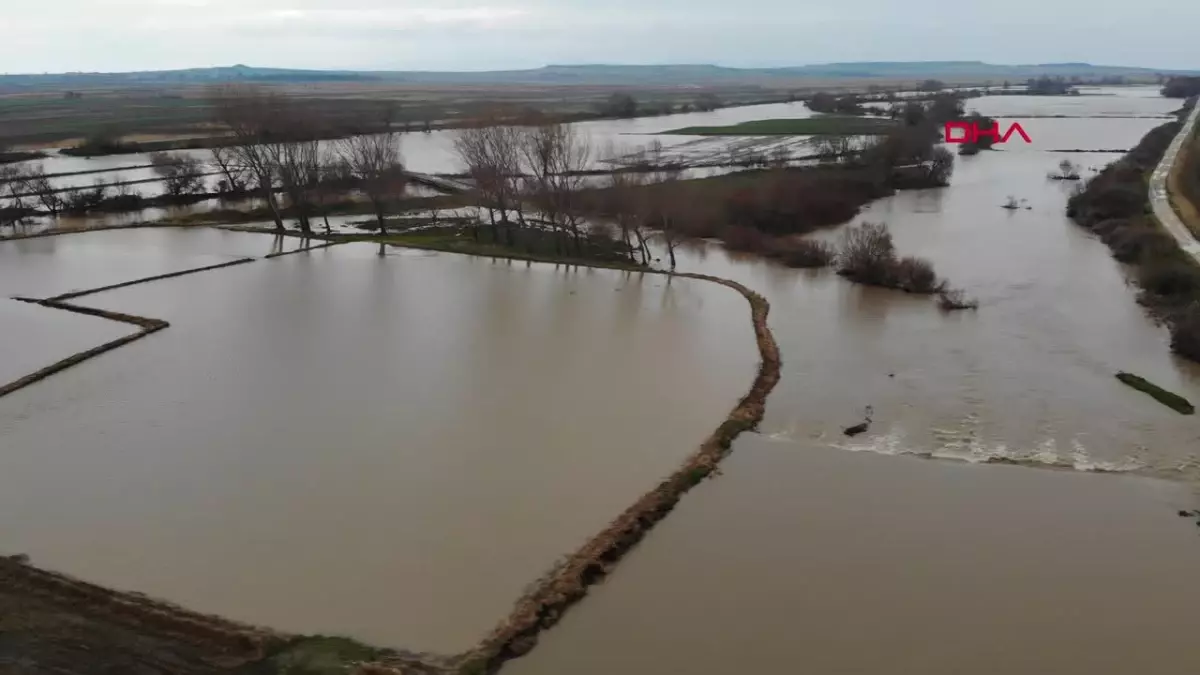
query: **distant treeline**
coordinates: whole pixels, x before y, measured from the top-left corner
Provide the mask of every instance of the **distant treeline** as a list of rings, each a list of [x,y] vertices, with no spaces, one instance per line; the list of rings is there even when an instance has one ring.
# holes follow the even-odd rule
[[[1165,85],[1161,92],[1164,97],[1173,98],[1189,98],[1200,95],[1200,77],[1179,76],[1170,78]]]

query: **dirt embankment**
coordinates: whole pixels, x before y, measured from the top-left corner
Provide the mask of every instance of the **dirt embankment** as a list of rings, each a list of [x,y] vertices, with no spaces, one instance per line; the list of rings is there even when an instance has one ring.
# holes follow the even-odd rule
[[[85,672],[189,674],[231,672],[243,664],[256,662],[285,641],[284,635],[192,612],[133,593],[117,592],[37,568],[0,556],[0,672],[27,672],[64,673]]]
[[[740,283],[703,274],[681,273],[673,276],[717,283],[737,291],[748,301],[761,362],[750,390],[699,448],[671,475],[629,507],[608,526],[536,583],[533,590],[518,601],[510,616],[474,648],[456,657],[371,649],[344,641],[351,653],[325,653],[325,638],[299,638],[195,613],[133,593],[118,592],[33,567],[16,560],[0,558],[0,672],[9,665],[46,667],[64,672],[195,673],[290,672],[287,665],[296,654],[326,663],[333,657],[339,670],[358,662],[358,673],[491,673],[535,647],[540,633],[556,624],[567,609],[586,596],[589,587],[605,578],[634,546],[673,509],[683,495],[713,473],[742,432],[753,429],[764,417],[766,398],[780,380],[781,360],[779,349],[767,324],[769,302]],[[138,325],[141,332],[83,353],[31,376],[40,379],[82,360],[168,326],[164,321],[76,306],[54,299],[26,301]],[[100,289],[66,295],[75,298]],[[120,284],[144,283],[159,277]],[[311,648],[317,656],[303,654]]]
[[[510,616],[475,648],[462,656],[459,668],[460,673],[493,673],[508,660],[524,655],[535,647],[540,633],[556,624],[567,609],[587,595],[588,587],[604,579],[624,556],[660,521],[670,513],[683,495],[713,473],[720,461],[729,454],[733,442],[742,432],[753,429],[764,417],[766,398],[780,379],[781,361],[779,349],[767,324],[769,305],[766,299],[737,282],[708,275],[685,273],[674,276],[703,280],[721,284],[742,294],[750,304],[752,320],[761,361],[751,389],[695,453],[670,476],[631,506],[607,527],[539,581],[531,592],[519,601]]]

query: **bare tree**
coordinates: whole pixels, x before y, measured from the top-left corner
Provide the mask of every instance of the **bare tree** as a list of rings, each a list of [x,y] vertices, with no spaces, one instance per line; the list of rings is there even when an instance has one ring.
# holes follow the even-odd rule
[[[495,238],[499,239],[496,217],[499,213],[499,224],[506,226],[510,244],[514,243],[513,224],[509,217],[510,210],[517,214],[519,226],[525,226],[523,203],[524,181],[522,174],[522,162],[526,131],[505,118],[496,111],[490,111],[469,126],[458,131],[454,140],[455,150],[474,182],[488,212]],[[474,234],[478,240],[478,227]]]
[[[284,228],[281,210],[275,196],[275,187],[278,181],[276,158],[282,154],[282,134],[274,125],[287,106],[282,98],[259,87],[251,85],[233,84],[219,86],[211,91],[210,100],[216,119],[227,127],[234,140],[229,149],[233,162],[251,175],[271,211],[277,231],[282,233]]]
[[[0,196],[6,199],[8,203],[0,203],[0,225],[16,225],[20,223],[28,208],[24,201],[25,195],[29,190],[27,186],[28,176],[19,166],[6,166],[0,165]]]
[[[338,153],[347,170],[357,181],[363,193],[372,204],[381,234],[386,234],[386,218],[389,204],[403,195],[407,182],[400,151],[400,135],[390,131],[389,133],[355,136],[337,141]]]
[[[210,149],[211,156],[210,165],[213,170],[221,174],[222,178],[221,192],[226,192],[236,194],[243,192],[247,189],[247,168],[238,163],[232,148],[218,146]]]
[[[35,196],[40,203],[52,216],[57,217],[63,206],[63,200],[57,189],[47,176],[43,166],[39,164],[28,171],[26,178],[26,191]]]
[[[163,152],[156,152],[149,155],[153,171],[162,179],[164,185],[165,193],[171,197],[176,198],[198,193],[204,190],[203,171],[203,163],[198,159],[190,155],[180,153],[174,154]]]
[[[812,142],[815,152],[822,162],[835,162],[847,156],[852,151],[855,142],[853,137],[845,135],[826,135],[816,137]]]
[[[624,170],[617,161],[621,154],[610,148],[606,162],[610,168],[609,173],[605,176],[603,208],[604,212],[615,219],[625,249],[628,253],[631,262],[636,262],[635,254],[639,255],[643,263],[649,258],[640,224],[639,191],[645,183],[646,174],[640,172]]]
[[[790,149],[785,145],[773,147],[769,154],[769,160],[772,167],[778,169],[782,169],[787,167],[791,157]]]
[[[679,222],[688,200],[686,188],[680,181],[682,171],[678,168],[664,167],[654,172],[651,178],[653,184],[645,192],[648,202],[644,205],[645,211],[643,221],[651,224],[658,229],[658,234],[667,249],[671,271],[675,270],[677,266],[675,251],[682,237]]]
[[[268,149],[268,156],[279,180],[280,187],[287,196],[296,218],[300,230],[305,236],[312,235],[311,218],[314,213],[314,198],[319,182],[321,161],[320,142],[314,139],[310,140],[293,140],[269,144]],[[307,134],[302,129],[303,121],[295,119],[290,129],[289,137],[298,138]]]
[[[584,171],[589,168],[592,155],[590,140],[574,127],[560,123],[547,123],[526,128],[522,145],[524,158],[531,175],[532,190],[536,203],[556,229],[569,234],[574,241],[577,253],[582,253],[581,228],[584,210],[579,194],[585,184]]]
[[[330,234],[332,230],[328,217],[331,209],[344,189],[356,182],[349,165],[344,161],[336,151],[322,146],[319,171],[315,179],[317,184],[313,192],[313,199],[314,209],[324,222],[326,234]]]

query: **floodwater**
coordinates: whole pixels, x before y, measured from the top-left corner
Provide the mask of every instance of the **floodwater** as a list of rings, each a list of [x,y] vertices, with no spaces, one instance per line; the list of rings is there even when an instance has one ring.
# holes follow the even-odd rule
[[[385,646],[451,652],[468,648],[505,616],[526,585],[601,528],[696,449],[749,387],[757,360],[747,303],[739,294],[715,284],[595,270],[574,270],[445,254],[399,253],[380,258],[373,245],[350,244],[87,296],[78,303],[165,319],[172,327],[0,400],[0,525],[6,550],[29,553],[35,563],[114,587],[137,590],[200,610],[290,631],[345,634]],[[196,256],[218,247],[219,240],[166,243]],[[267,245],[272,238],[240,234],[250,247]]]
[[[0,242],[0,297],[18,296],[44,298],[169,273],[209,266],[248,257],[258,257],[274,252],[275,238],[267,236],[260,237],[210,228],[173,229],[139,229],[90,232]]]
[[[806,118],[814,115],[803,103],[796,102],[725,108],[708,112],[696,112],[623,120],[599,120],[573,124],[588,135],[594,147],[593,159],[598,160],[611,151],[621,154],[635,151],[657,139],[668,147],[698,140],[705,152],[699,153],[699,148],[692,148],[686,156],[718,157],[726,144],[734,141],[711,138],[665,135],[661,132],[692,126],[720,126],[761,119],[780,118]],[[48,174],[84,171],[103,171],[101,173],[55,178],[55,183],[65,185],[91,185],[96,177],[110,177],[117,171],[127,180],[142,180],[154,177],[152,170],[144,167],[150,164],[149,154],[138,154],[85,158],[54,154],[42,160],[33,160],[30,164],[40,162]],[[421,173],[456,173],[464,170],[453,148],[454,130],[438,130],[429,132],[409,132],[401,134],[401,148],[406,168]],[[183,151],[206,162],[211,158],[206,150]],[[161,189],[134,186],[141,195],[161,194]],[[218,176],[207,179],[214,184]]]
[[[1070,187],[1044,178],[1064,156],[1097,169],[1116,155],[1051,153],[1022,148],[960,158],[950,189],[902,193],[871,205],[857,220],[888,222],[900,253],[927,257],[942,275],[981,301],[979,311],[943,315],[928,298],[854,286],[827,272],[793,271],[706,245],[682,256],[682,267],[738,279],[770,298],[772,326],[784,356],[783,380],[771,397],[761,433],[740,439],[721,476],[688,495],[670,517],[530,655],[508,666],[515,675],[776,672],[930,675],[1187,673],[1200,669],[1194,630],[1200,541],[1194,521],[1177,517],[1176,510],[1200,508],[1200,424],[1115,381],[1115,372],[1128,369],[1200,402],[1200,368],[1170,355],[1165,330],[1149,321],[1107,248],[1063,216]],[[1054,137],[1064,127],[1047,127],[1042,147],[1108,148],[1117,140],[1131,144],[1163,119],[1113,119],[1097,122],[1098,136]],[[874,406],[874,423],[866,436],[847,440],[841,428],[860,422],[865,406]],[[1115,97],[1085,97],[1095,114],[1128,109],[1128,101]],[[1167,113],[1179,102],[1145,97],[1137,105]],[[999,208],[1009,194],[1028,201],[1029,209],[1011,212]]]
[[[97,318],[49,309],[4,297],[0,299],[0,345],[0,387],[8,383],[74,354],[137,331],[137,327]]]
[[[1071,185],[1044,178],[1064,157],[1097,170],[1117,155],[1047,151],[1128,147],[1163,120],[1114,117],[1131,110],[1164,115],[1180,104],[1121,88],[1113,96],[1037,97],[1011,109],[1015,96],[974,99],[972,105],[989,114],[1045,115],[1069,105],[1101,119],[1027,119],[1035,143],[959,159],[950,189],[905,192],[871,205],[857,220],[888,222],[900,253],[927,257],[945,278],[982,302],[979,311],[943,315],[931,299],[854,286],[830,273],[792,270],[703,243],[680,252],[681,268],[733,278],[768,296],[785,369],[758,435],[743,436],[719,477],[699,487],[527,657],[508,666],[517,675],[779,672],[921,675],[1189,673],[1200,668],[1193,618],[1200,603],[1200,533],[1175,511],[1200,508],[1200,427],[1112,377],[1127,369],[1200,402],[1200,369],[1169,354],[1166,331],[1148,319],[1106,247],[1063,216]],[[97,295],[87,303],[171,320],[173,328],[0,402],[0,530],[47,566],[240,618],[297,630],[346,633],[392,645],[452,651],[479,637],[535,574],[613,516],[689,451],[746,388],[755,359],[742,299],[724,289],[647,279],[635,286],[617,273],[575,272],[448,256],[388,255],[356,245]],[[876,411],[870,433],[850,441],[842,435],[868,405]],[[999,207],[1011,195],[1029,206],[1013,213]]]

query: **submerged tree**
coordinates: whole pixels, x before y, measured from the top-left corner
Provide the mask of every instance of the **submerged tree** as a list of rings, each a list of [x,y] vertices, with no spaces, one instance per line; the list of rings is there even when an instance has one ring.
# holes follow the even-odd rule
[[[168,196],[176,198],[201,192],[204,188],[203,173],[203,163],[198,159],[189,155],[180,153],[155,152],[150,155],[150,160],[153,172],[162,179],[165,192]]]
[[[255,85],[231,84],[216,87],[210,93],[210,101],[216,120],[226,126],[233,138],[233,143],[229,148],[233,162],[251,175],[258,190],[271,211],[277,232],[284,232],[282,212],[275,194],[280,171],[277,161],[284,153],[282,146],[284,135],[278,124],[286,120],[288,104],[278,95]]]
[[[386,218],[390,204],[402,197],[406,186],[407,179],[402,162],[399,133],[391,132],[387,133],[355,136],[337,141],[338,153],[348,173],[357,181],[362,192],[370,202],[374,211],[381,234],[386,234]]]

